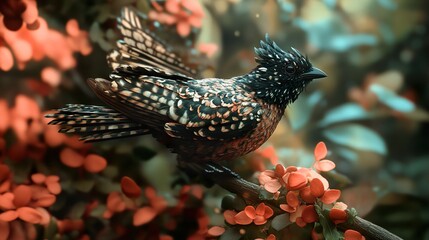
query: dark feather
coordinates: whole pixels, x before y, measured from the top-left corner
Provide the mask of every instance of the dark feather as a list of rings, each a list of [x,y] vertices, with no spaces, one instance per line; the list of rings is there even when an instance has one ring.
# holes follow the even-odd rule
[[[60,132],[77,134],[81,136],[81,140],[87,141],[108,140],[112,139],[142,135],[150,133],[150,131],[143,125],[132,121],[122,114],[114,110],[102,106],[86,105],[76,105],[70,104],[65,107],[60,109],[55,113],[46,115],[47,118],[55,118],[48,124],[56,125],[60,125]]]
[[[165,43],[149,32],[143,29],[139,16],[130,8],[124,8],[121,15],[118,19],[118,26],[123,39],[117,42],[117,49],[113,50],[107,57],[108,63],[111,67],[114,70],[120,67],[125,68],[129,66],[133,67],[138,66],[150,71],[154,70],[159,72],[163,72],[169,75],[189,76],[193,77],[197,75],[197,71],[189,66],[183,63],[183,60]]]

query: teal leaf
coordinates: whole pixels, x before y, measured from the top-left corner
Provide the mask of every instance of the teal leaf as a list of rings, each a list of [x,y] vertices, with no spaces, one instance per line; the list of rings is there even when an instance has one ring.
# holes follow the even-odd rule
[[[348,148],[342,147],[341,147],[337,149],[336,152],[338,155],[351,162],[357,162],[358,158],[358,153],[357,155],[356,151],[353,151]]]
[[[223,240],[236,239],[240,239],[242,237],[238,230],[234,228],[227,228],[225,232],[219,237],[219,240]]]
[[[277,231],[279,231],[293,223],[289,220],[290,214],[286,213],[285,214],[281,214],[273,218],[272,222],[271,223],[272,228],[276,230]]]
[[[323,210],[319,205],[315,205],[315,209],[319,217],[319,222],[323,229],[323,235],[325,239],[342,239],[342,234],[338,231],[336,227],[329,218],[328,215],[329,214],[327,210]]]
[[[347,103],[333,109],[328,112],[323,119],[319,122],[319,126],[323,127],[329,125],[336,123],[354,120],[358,120],[370,118],[373,115],[369,113],[359,105],[355,103]]]
[[[415,104],[410,101],[409,100],[398,95],[394,92],[383,87],[383,86],[377,84],[373,84],[369,87],[370,91],[377,95],[378,98],[380,102],[381,102],[387,106],[392,109],[400,112],[407,113],[411,112],[415,110]]]
[[[357,124],[347,124],[343,125],[332,127],[323,131],[323,134],[330,140],[338,144],[360,150],[371,151],[383,155],[385,155],[387,152],[386,146],[384,141],[379,134],[368,128]]]
[[[288,117],[291,127],[294,131],[296,131],[300,129],[306,125],[310,119],[312,113],[315,106],[319,103],[323,96],[321,92],[316,92],[308,96],[300,96],[296,102],[292,104],[286,109]]]

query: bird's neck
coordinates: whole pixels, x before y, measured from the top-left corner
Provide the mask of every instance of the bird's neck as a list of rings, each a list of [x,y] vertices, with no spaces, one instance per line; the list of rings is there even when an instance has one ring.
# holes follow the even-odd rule
[[[266,68],[259,66],[247,74],[236,78],[236,82],[237,82],[250,91],[254,92],[256,97],[263,100],[265,102],[271,104],[276,104],[281,108],[285,108],[288,104],[294,101],[293,96],[288,94],[287,86],[280,84],[280,81],[276,78],[280,77],[273,74],[275,73],[270,73]]]

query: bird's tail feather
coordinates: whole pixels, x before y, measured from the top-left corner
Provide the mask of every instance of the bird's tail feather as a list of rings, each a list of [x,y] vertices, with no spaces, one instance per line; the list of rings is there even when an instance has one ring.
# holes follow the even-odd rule
[[[122,114],[112,109],[101,106],[90,105],[68,104],[64,108],[58,109],[56,113],[46,115],[46,117],[54,119],[49,124],[61,126],[59,132],[76,134],[80,135],[82,140],[86,142],[93,142],[128,137],[142,135],[150,133],[148,129],[144,125],[134,122]]]

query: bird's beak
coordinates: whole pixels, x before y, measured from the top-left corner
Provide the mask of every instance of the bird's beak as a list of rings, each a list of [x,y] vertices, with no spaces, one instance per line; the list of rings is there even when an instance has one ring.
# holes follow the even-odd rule
[[[301,78],[310,80],[313,79],[322,78],[327,77],[327,74],[321,70],[315,67],[312,67],[308,72],[301,74]]]

